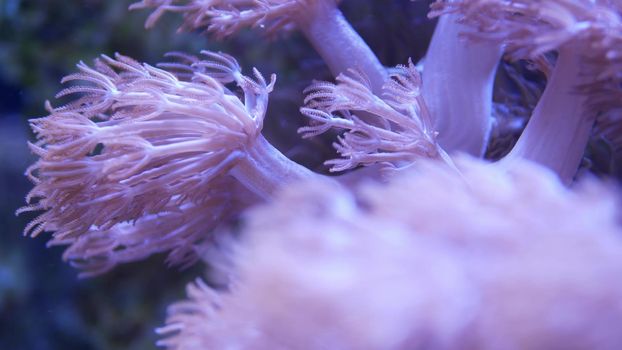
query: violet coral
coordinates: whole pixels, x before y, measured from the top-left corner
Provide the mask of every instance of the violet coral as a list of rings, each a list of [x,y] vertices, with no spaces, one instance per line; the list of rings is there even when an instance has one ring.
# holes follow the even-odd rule
[[[105,272],[118,264],[141,259],[153,253],[169,252],[169,263],[188,265],[201,258],[200,245],[214,230],[254,204],[265,203],[247,212],[242,241],[227,259],[234,261],[229,292],[217,293],[200,280],[188,287],[189,300],[173,305],[161,344],[171,349],[222,348],[274,349],[307,348],[540,348],[563,347],[617,349],[622,343],[622,335],[614,326],[622,321],[622,286],[615,277],[622,273],[622,240],[616,199],[605,186],[587,182],[569,190],[593,127],[612,142],[620,142],[622,16],[619,3],[602,0],[437,0],[429,16],[441,16],[421,72],[413,62],[387,71],[339,11],[336,0],[144,0],[131,5],[132,9],[154,8],[146,27],[151,27],[166,11],[184,14],[183,30],[205,29],[223,38],[247,27],[259,27],[269,34],[297,27],[305,34],[337,78],[335,83],[315,81],[307,90],[302,112],[310,122],[299,130],[305,138],[337,130],[335,147],[341,158],[327,161],[333,171],[351,171],[352,177],[368,176],[360,167],[404,170],[384,184],[367,184],[353,190],[290,161],[260,135],[274,81],[253,70],[253,77],[243,75],[237,61],[229,55],[204,51],[200,57],[179,53],[169,54],[176,60],[153,67],[119,55],[97,59],[92,67],[80,62],[79,72],[63,79],[77,83],[57,94],[76,98],[67,105],[53,108],[48,104],[49,116],[31,121],[38,140],[30,148],[41,158],[26,172],[35,184],[22,211],[45,211],[24,230],[32,236],[52,230],[51,244],[69,245],[63,256],[87,275]],[[480,157],[490,140],[494,73],[502,56],[548,63],[546,88],[516,146],[500,161],[494,164],[454,156],[460,150]]]
[[[259,349],[408,349],[419,348],[458,349],[535,349],[558,348],[587,349],[618,349],[622,343],[622,335],[617,326],[622,320],[622,284],[617,277],[622,271],[622,230],[618,223],[619,204],[607,187],[590,181],[572,191],[565,188],[550,171],[527,162],[517,162],[510,168],[465,158],[457,162],[461,175],[439,163],[421,162],[416,171],[402,174],[385,185],[365,184],[353,193],[333,183],[314,182],[287,187],[273,202],[248,212],[243,243],[235,249],[232,291],[216,293],[200,280],[188,286],[188,299],[171,306],[167,325],[159,330],[165,337],[159,344],[175,350],[214,348]]]
[[[48,105],[50,116],[31,121],[39,142],[30,145],[41,158],[27,171],[35,186],[26,198],[31,204],[20,211],[46,210],[27,226],[25,232],[35,236],[44,231],[55,231],[51,244],[69,245],[65,258],[86,269],[88,274],[103,272],[119,263],[141,259],[152,253],[170,251],[170,262],[184,264],[194,261],[193,244],[202,239],[211,228],[227,219],[232,207],[251,200],[254,196],[265,197],[284,182],[308,176],[312,173],[285,158],[260,135],[268,99],[275,77],[268,83],[258,71],[254,70],[255,80],[243,75],[236,61],[228,55],[203,52],[207,60],[194,59],[192,65],[174,64],[191,72],[189,79],[182,79],[165,70],[139,63],[120,55],[113,59],[103,55],[92,68],[83,63],[78,64],[80,72],[68,76],[63,80],[82,82],[60,92],[57,97],[82,94],[77,100],[55,109]],[[223,84],[235,82],[244,92],[244,102]],[[247,193],[238,200],[232,197],[236,186]]]
[[[172,251],[171,262],[187,264],[197,259],[191,249],[212,227],[238,213],[251,202],[269,198],[282,184],[316,175],[286,158],[260,135],[274,76],[268,83],[256,69],[253,78],[242,75],[238,63],[229,55],[204,52],[205,59],[183,54],[171,54],[179,60],[155,68],[118,55],[116,59],[104,56],[91,67],[81,63],[78,72],[64,80],[86,82],[62,91],[57,97],[81,95],[64,107],[49,108],[51,115],[31,122],[39,140],[32,148],[41,158],[28,172],[36,185],[26,200],[31,204],[21,211],[46,210],[24,230],[32,235],[45,231],[55,231],[51,244],[71,245],[64,257],[92,272],[106,271],[118,263],[139,259],[155,252]],[[334,129],[345,131],[334,145],[343,158],[328,162],[336,172],[376,164],[403,169],[419,158],[440,158],[451,165],[442,137],[457,141],[448,151],[459,149],[478,154],[487,142],[490,107],[491,79],[501,51],[514,58],[535,58],[551,49],[560,51],[546,88],[518,144],[501,163],[527,158],[554,169],[565,183],[572,180],[597,114],[600,118],[597,131],[617,141],[621,57],[614,45],[620,41],[620,14],[614,5],[603,2],[548,0],[537,6],[529,2],[462,0],[435,2],[431,16],[442,16],[427,57],[422,79],[412,62],[386,73],[369,49],[347,23],[332,0],[284,1],[206,1],[144,0],[131,8],[155,8],[146,26],[152,26],[165,11],[182,12],[185,17],[183,29],[204,28],[226,37],[247,26],[267,26],[268,33],[298,25],[316,43],[337,76],[337,83],[317,82],[307,89],[303,112],[312,122],[300,130],[307,138]],[[467,72],[460,80],[472,85],[446,90],[456,72]],[[203,224],[185,218],[204,209],[210,213]],[[243,99],[224,85],[234,83],[243,91]],[[465,140],[447,128],[470,135]],[[462,53],[460,61],[446,53]],[[464,120],[458,121],[457,111],[464,112]],[[460,41],[460,35],[479,42]],[[321,26],[322,30],[308,32],[313,26]],[[476,58],[475,52],[484,53],[484,58]],[[177,222],[171,228],[162,222]],[[181,225],[189,229],[172,229]]]
[[[288,30],[294,27],[299,28],[324,60],[335,76],[352,67],[366,73],[375,92],[380,90],[386,78],[385,70],[372,51],[346,20],[337,6],[340,0],[240,0],[233,1],[221,0],[212,1],[191,0],[143,0],[132,5],[130,9],[155,8],[146,23],[146,27],[152,27],[165,12],[178,12],[184,15],[184,23],[180,29],[185,30],[204,28],[221,38],[229,36],[247,27],[259,27],[268,35],[272,35],[281,30]]]
[[[234,34],[244,27],[260,27],[268,34],[298,26],[336,77],[347,73],[349,69],[355,69],[365,76],[371,92],[380,96],[389,75],[373,52],[345,19],[336,6],[340,1],[332,0],[272,0],[227,2],[223,1],[169,0],[143,0],[132,5],[130,9],[156,8],[146,22],[146,27],[152,27],[165,12],[180,12],[185,16],[181,30],[204,28],[221,38]],[[440,132],[439,141],[447,151],[460,150],[479,156],[483,153],[490,130],[492,80],[500,54],[500,45],[480,45],[473,48],[458,41],[457,29],[448,29],[451,33],[444,33],[444,25],[442,20],[428,53],[426,82],[424,90],[427,99],[434,103],[430,106],[436,116],[435,129]],[[454,83],[458,74],[464,75],[464,82],[471,85],[467,87]],[[443,99],[448,97],[456,102],[448,105]]]
[[[341,171],[355,168],[361,165],[370,165],[380,163],[394,167],[411,163],[416,158],[448,158],[442,148],[438,145],[430,114],[420,92],[421,80],[419,73],[411,60],[408,66],[398,66],[385,85],[381,96],[375,95],[370,82],[363,73],[353,70],[346,74],[338,75],[336,84],[325,82],[316,82],[306,89],[305,107],[301,109],[302,113],[310,119],[311,124],[298,130],[306,137],[312,137],[332,129],[347,130],[334,146],[344,159],[333,160],[326,162],[331,166],[331,171]]]
[[[435,4],[436,14],[450,12],[472,27],[464,34],[482,40],[494,42],[502,41],[507,55],[514,59],[523,58],[536,58],[543,53],[556,50],[558,57],[545,90],[522,136],[508,157],[528,159],[547,166],[556,171],[564,181],[569,182],[574,175],[581,159],[596,117],[601,114],[609,115],[612,102],[619,98],[620,82],[620,44],[622,29],[621,10],[616,3],[605,1],[575,0],[520,1],[499,1],[459,0],[455,1],[439,1]]]
[[[459,23],[459,18],[454,14],[448,14],[439,19],[424,61],[423,88],[423,95],[429,106],[431,114],[435,116],[435,130],[439,131],[439,143],[449,151],[460,150],[476,156],[483,155],[489,140],[492,120],[492,101],[494,77],[502,52],[501,41],[481,42],[466,42],[460,34],[468,29],[464,24]]]

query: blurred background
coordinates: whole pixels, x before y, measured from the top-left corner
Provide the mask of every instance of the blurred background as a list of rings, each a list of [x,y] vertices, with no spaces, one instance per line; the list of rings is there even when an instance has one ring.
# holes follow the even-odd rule
[[[152,64],[163,60],[161,56],[169,50],[196,53],[202,49],[221,50],[236,56],[247,72],[255,65],[264,74],[277,73],[277,86],[272,95],[265,130],[266,136],[290,157],[318,171],[326,171],[321,162],[332,156],[329,137],[302,142],[294,131],[305,122],[298,110],[302,101],[302,90],[314,79],[332,79],[322,62],[301,36],[296,33],[269,41],[256,32],[246,31],[224,42],[213,41],[200,33],[177,33],[176,28],[182,22],[178,16],[168,15],[152,30],[146,31],[143,25],[148,13],[144,11],[128,12],[129,0],[0,0],[0,339],[0,340],[0,349],[30,350],[67,349],[153,349],[157,336],[153,330],[164,322],[167,304],[184,297],[184,285],[204,272],[205,267],[199,265],[184,271],[165,267],[162,256],[156,256],[146,261],[122,266],[103,276],[80,280],[75,270],[61,260],[62,248],[46,248],[47,234],[32,238],[22,236],[23,228],[34,215],[14,215],[16,209],[24,205],[24,197],[32,186],[22,174],[34,160],[27,147],[27,140],[34,140],[26,120],[46,115],[43,101],[50,100],[54,105],[54,95],[61,90],[60,78],[75,71],[75,64],[82,60],[88,63],[101,54],[113,55],[115,51]],[[425,18],[429,1],[390,0],[345,0],[342,8],[348,18],[386,65],[404,64],[410,56],[416,61],[423,56],[433,29],[433,22]]]

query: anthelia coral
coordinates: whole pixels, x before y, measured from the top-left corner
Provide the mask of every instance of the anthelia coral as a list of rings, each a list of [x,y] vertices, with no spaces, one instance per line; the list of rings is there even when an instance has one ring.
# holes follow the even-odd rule
[[[305,107],[301,108],[301,112],[311,120],[311,124],[298,130],[306,137],[312,137],[330,130],[342,130],[346,131],[334,145],[336,149],[344,159],[331,160],[326,163],[332,165],[331,171],[341,171],[380,163],[393,168],[410,163],[417,158],[442,158],[448,160],[446,153],[436,141],[437,132],[433,128],[431,116],[421,95],[421,77],[411,60],[407,66],[398,66],[387,81],[380,96],[374,94],[370,81],[360,72],[353,70],[346,74],[338,75],[336,84],[328,82],[315,82],[306,89]]]
[[[620,82],[620,11],[618,3],[607,1],[573,0],[520,1],[440,0],[433,4],[430,16],[440,18],[425,59],[422,92],[431,115],[438,142],[448,152],[460,151],[481,156],[488,144],[491,131],[492,97],[495,72],[502,53],[512,59],[540,60],[543,53],[559,52],[559,58],[550,77],[548,87],[533,114],[534,118],[509,158],[520,157],[530,159],[555,169],[566,183],[571,181],[581,158],[596,116],[600,117],[601,134],[614,143],[618,138],[608,125],[618,125],[619,98]],[[347,23],[333,24],[345,20],[335,7],[339,3],[332,0],[241,1],[237,2],[180,0],[174,1],[145,0],[134,4],[133,8],[156,8],[147,23],[150,28],[165,11],[184,13],[183,29],[204,28],[222,38],[250,26],[263,28],[270,34],[278,30],[300,27],[335,74],[347,74],[348,69],[356,69],[367,79],[371,92],[380,96],[388,75],[364,42]],[[319,32],[308,31],[309,23],[318,23]],[[358,116],[367,121],[365,112]]]
[[[287,187],[271,204],[252,209],[247,215],[243,244],[235,249],[233,277],[230,292],[215,292],[201,280],[188,284],[188,300],[171,305],[168,324],[159,330],[165,337],[159,344],[175,350],[218,348],[255,349],[428,349],[618,349],[622,344],[622,334],[617,326],[622,320],[622,284],[617,277],[622,271],[622,230],[618,221],[619,206],[610,189],[594,182],[583,183],[577,190],[567,190],[548,170],[526,162],[514,163],[510,169],[471,159],[461,159],[456,163],[462,174],[438,163],[424,162],[413,172],[401,174],[386,185],[366,184],[352,192],[334,183],[312,182]]]
[[[311,82],[301,112],[310,122],[298,130],[305,138],[336,131],[338,159],[326,160],[333,172],[350,171],[340,178],[317,174],[285,157],[261,135],[270,92],[275,88],[275,74],[267,79],[257,70],[247,77],[233,56],[203,50],[200,56],[172,52],[172,60],[153,67],[120,55],[99,57],[92,66],[80,62],[78,72],[63,79],[73,84],[57,95],[74,100],[61,107],[47,106],[50,115],[30,122],[37,139],[30,147],[40,158],[26,173],[35,184],[22,211],[44,211],[24,229],[30,236],[53,231],[52,245],[69,245],[63,256],[87,276],[105,272],[119,264],[141,259],[153,253],[169,252],[169,263],[187,266],[199,260],[213,233],[253,205],[266,204],[247,213],[244,240],[229,258],[234,262],[229,293],[218,293],[199,281],[189,287],[190,300],[173,306],[162,344],[172,349],[222,348],[287,349],[307,344],[309,348],[561,348],[620,349],[621,334],[614,326],[622,320],[622,285],[616,281],[622,267],[621,230],[614,195],[592,181],[569,191],[590,135],[595,132],[620,147],[622,15],[618,2],[599,0],[440,0],[432,5],[431,17],[441,17],[424,61],[386,69],[345,19],[335,0],[142,0],[131,9],[154,9],[146,25],[151,28],[166,11],[184,15],[183,30],[205,29],[223,39],[247,27],[258,27],[270,35],[296,27],[303,32],[335,75],[335,82]],[[496,164],[456,157],[461,152],[480,157],[490,142],[495,72],[503,55],[508,60],[526,59],[546,76],[546,85],[516,145]],[[378,178],[379,172],[390,185],[367,185],[351,190],[361,178]],[[510,99],[496,110],[528,114],[526,106],[514,106]]]
[[[178,12],[183,14],[184,20],[181,30],[205,29],[219,38],[224,38],[232,35],[244,28],[252,27],[257,28],[268,35],[274,36],[278,31],[286,31],[296,28],[301,30],[335,75],[346,72],[350,68],[356,68],[364,72],[369,78],[374,91],[380,91],[387,73],[373,52],[347,21],[337,6],[341,0],[240,0],[233,1],[223,0],[210,1],[198,0],[143,0],[132,5],[129,9],[138,9],[153,8],[154,10],[146,22],[146,28],[152,27],[165,12]]]
[[[191,65],[171,64],[178,71],[189,73],[180,78],[170,72],[117,55],[115,59],[103,55],[92,67],[80,62],[78,73],[67,76],[64,80],[81,82],[60,92],[57,96],[82,94],[77,100],[57,108],[48,107],[51,115],[31,121],[38,140],[30,148],[41,158],[27,171],[35,186],[26,199],[32,204],[21,210],[47,210],[26,227],[25,232],[34,236],[43,231],[55,231],[51,245],[70,245],[64,257],[87,270],[88,274],[106,271],[118,263],[139,260],[152,253],[170,251],[170,262],[183,265],[194,261],[193,244],[205,237],[205,232],[224,221],[244,203],[269,195],[278,186],[293,179],[310,176],[311,172],[286,159],[260,135],[268,99],[275,77],[268,83],[256,69],[255,79],[242,75],[237,62],[229,55],[204,52],[205,60],[184,55]],[[236,83],[243,92],[242,99],[226,87],[226,83]],[[236,199],[230,197],[237,192],[245,193]]]
[[[527,159],[546,165],[557,172],[564,181],[569,182],[574,175],[581,159],[595,120],[599,115],[604,120],[610,120],[613,112],[619,108],[620,89],[622,21],[620,6],[617,2],[580,0],[546,0],[542,1],[520,0],[509,1],[503,0],[484,1],[476,0],[459,0],[455,1],[439,1],[433,5],[433,15],[445,13],[458,18],[472,27],[463,34],[473,39],[493,43],[503,42],[505,53],[512,59],[528,58],[536,59],[541,55],[554,50],[557,54],[557,58],[545,90],[535,109],[528,125],[509,157]]]
[[[389,74],[366,43],[352,28],[337,7],[340,1],[332,0],[273,0],[251,1],[144,0],[132,5],[130,9],[155,8],[145,25],[151,28],[165,12],[183,12],[184,20],[180,30],[205,29],[219,38],[227,37],[246,27],[258,28],[269,35],[295,28],[300,29],[322,58],[335,76],[348,73],[348,69],[355,69],[365,76],[370,89],[374,94],[381,95]],[[444,148],[449,151],[459,150],[477,155],[483,154],[490,129],[490,121],[492,89],[492,78],[500,56],[500,45],[466,45],[458,39],[458,25],[447,33],[440,24],[437,32],[444,32],[433,38],[427,61],[429,81],[424,90],[428,100],[435,102],[431,108],[438,117],[435,123],[435,129],[441,132],[439,139]],[[458,74],[467,86],[454,83]],[[448,104],[443,100],[446,96],[457,102]]]

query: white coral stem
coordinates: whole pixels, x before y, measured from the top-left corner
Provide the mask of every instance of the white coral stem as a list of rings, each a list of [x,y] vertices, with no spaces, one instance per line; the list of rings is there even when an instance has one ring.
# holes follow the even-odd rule
[[[248,149],[247,153],[239,160],[237,165],[231,170],[231,174],[248,189],[263,198],[271,198],[278,188],[286,184],[318,176],[306,168],[292,161],[286,157],[266,140],[263,136],[259,136],[256,140],[252,148]]]
[[[353,68],[365,74],[370,81],[373,92],[380,93],[387,76],[386,71],[370,48],[344,17],[340,10],[336,7],[327,5],[318,1],[310,16],[306,17],[299,15],[300,20],[298,22],[304,34],[325,62],[335,77],[349,69]]]
[[[448,14],[440,18],[425,59],[423,78],[423,95],[435,121],[435,129],[439,132],[438,141],[443,148],[450,152],[459,150],[477,156],[483,155],[488,142],[491,126],[493,81],[502,52],[500,43],[490,42],[468,42],[459,36],[467,28],[456,21],[456,15]]]
[[[577,87],[586,81],[586,77],[581,72],[581,58],[574,48],[566,46],[560,50],[559,57],[550,80],[526,128],[515,146],[504,161],[512,160],[519,157],[539,163],[555,171],[564,182],[569,183],[573,179],[581,160],[595,120],[596,113],[587,108],[587,98],[577,91]]]

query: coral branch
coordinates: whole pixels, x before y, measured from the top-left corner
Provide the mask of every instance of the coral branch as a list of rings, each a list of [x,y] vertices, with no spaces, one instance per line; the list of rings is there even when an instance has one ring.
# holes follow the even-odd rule
[[[362,165],[366,166],[378,163],[399,167],[409,164],[418,157],[439,157],[444,153],[435,141],[436,134],[432,127],[432,121],[425,103],[420,94],[420,76],[411,60],[408,66],[398,66],[389,82],[385,83],[383,98],[373,94],[371,81],[363,74],[356,71],[350,71],[337,77],[337,83],[316,82],[304,91],[308,94],[305,100],[306,106],[300,111],[311,120],[311,124],[298,130],[306,137],[312,137],[332,129],[342,130],[346,131],[334,145],[337,151],[345,158],[326,162],[332,166],[331,171],[342,171]],[[358,117],[359,113],[364,113],[365,119]]]
[[[586,97],[576,90],[586,79],[581,72],[581,60],[571,47],[560,51],[553,74],[522,135],[515,146],[503,161],[512,161],[518,158],[526,159],[545,165],[554,171],[566,182],[570,182],[578,168],[596,116],[595,110],[587,108]]]
[[[132,5],[130,9],[156,8],[145,24],[149,29],[166,11],[184,13],[184,23],[180,30],[205,29],[219,38],[228,37],[247,27],[260,28],[266,35],[274,35],[278,32],[290,30],[295,27],[300,28],[336,77],[352,67],[365,73],[372,82],[373,91],[379,94],[387,75],[384,68],[364,41],[354,30],[337,7],[339,0],[240,0],[232,1],[214,0],[210,1],[190,0],[143,0]]]
[[[423,95],[436,121],[434,126],[439,133],[438,141],[448,152],[463,151],[475,156],[482,156],[488,143],[491,125],[493,84],[496,70],[502,51],[500,42],[467,42],[460,35],[467,28],[456,21],[458,17],[453,14],[446,14],[440,18],[435,30],[425,58],[423,76]]]
[[[317,176],[306,168],[290,160],[275,148],[261,135],[256,141],[254,146],[245,155],[231,171],[232,176],[244,184],[246,188],[250,190],[262,198],[267,199],[272,198],[277,190],[285,184],[286,184]]]
[[[355,69],[366,75],[370,82],[371,88],[374,93],[380,94],[383,86],[388,76],[386,71],[375,55],[364,41],[346,20],[340,10],[333,6],[327,6],[323,4],[319,4],[313,9],[314,13],[304,12],[305,16],[299,21],[302,31],[325,62],[335,77],[342,73],[346,73],[348,69]]]
[[[573,0],[549,0],[536,2],[524,0],[509,1],[505,0],[484,1],[480,0],[463,0],[448,2],[436,2],[434,9],[458,14],[461,21],[473,28],[464,34],[476,40],[502,41],[510,58],[535,58],[541,54],[553,50],[558,51],[559,57],[551,78],[520,140],[508,159],[513,159],[519,156],[536,161],[556,171],[563,181],[570,182],[576,171],[597,115],[602,114],[608,115],[611,108],[618,103],[612,101],[619,95],[610,91],[620,89],[619,77],[622,70],[620,44],[622,36],[622,19],[619,8],[607,1]]]
[[[214,226],[236,214],[239,208],[231,204],[236,193],[215,196],[215,186],[222,186],[231,170],[241,163],[235,174],[243,189],[237,191],[243,197],[256,198],[249,190],[264,195],[283,183],[285,178],[242,176],[256,173],[283,172],[291,182],[297,177],[313,176],[311,172],[292,162],[273,149],[259,161],[248,164],[257,152],[255,145],[268,148],[260,133],[275,75],[268,83],[256,69],[253,79],[241,74],[240,67],[232,57],[221,53],[202,52],[207,60],[182,54],[186,62],[172,64],[172,72],[140,63],[120,55],[113,59],[103,55],[92,68],[83,63],[78,64],[79,73],[68,76],[64,80],[81,82],[63,91],[58,96],[79,95],[76,100],[64,106],[50,110],[50,116],[30,121],[39,141],[30,146],[40,158],[27,172],[36,185],[26,199],[30,205],[19,211],[46,211],[26,227],[25,233],[35,236],[44,231],[55,231],[51,244],[70,244],[65,257],[93,273],[107,270],[117,263],[141,259],[148,254],[170,250],[170,262],[184,264],[189,261],[190,245],[205,237]],[[223,83],[234,82],[243,92],[243,101]],[[250,169],[254,166],[269,166],[269,169]],[[228,189],[238,188],[229,184]]]

